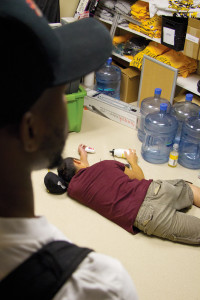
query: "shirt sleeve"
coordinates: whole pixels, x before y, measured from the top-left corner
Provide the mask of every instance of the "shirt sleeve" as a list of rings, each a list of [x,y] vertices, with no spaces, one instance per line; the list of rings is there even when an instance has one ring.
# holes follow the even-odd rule
[[[125,164],[118,161],[115,161],[115,163],[118,167],[120,169],[123,171],[125,170]]]
[[[123,267],[120,262],[115,259],[99,253],[92,252],[88,256],[80,265],[78,269],[73,273],[70,279],[62,288],[57,294],[54,298],[54,300],[68,300],[66,299],[75,300],[116,300],[138,300],[138,298],[135,287],[132,280],[127,272]]]

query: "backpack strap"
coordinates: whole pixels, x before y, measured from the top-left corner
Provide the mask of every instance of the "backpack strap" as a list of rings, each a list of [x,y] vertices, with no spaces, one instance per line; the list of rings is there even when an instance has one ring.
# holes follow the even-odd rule
[[[85,257],[93,250],[86,248],[82,248],[65,241],[55,241],[48,244],[43,247],[20,265],[0,282],[0,295],[2,295],[5,300],[15,299],[26,300],[48,300],[52,299],[62,286],[68,279]]]

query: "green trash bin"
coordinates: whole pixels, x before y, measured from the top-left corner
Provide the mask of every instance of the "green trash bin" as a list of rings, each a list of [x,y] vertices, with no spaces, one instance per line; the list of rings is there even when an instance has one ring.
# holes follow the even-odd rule
[[[66,97],[67,107],[67,111],[69,130],[70,132],[75,131],[73,132],[78,132],[81,130],[82,120],[83,111],[84,101],[84,97],[85,97],[87,93],[85,89],[80,85],[77,93],[74,93],[65,95]]]

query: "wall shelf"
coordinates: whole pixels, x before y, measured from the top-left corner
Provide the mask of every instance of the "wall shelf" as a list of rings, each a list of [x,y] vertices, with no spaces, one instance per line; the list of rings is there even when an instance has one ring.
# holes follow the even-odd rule
[[[180,76],[178,76],[177,81],[177,85],[199,96],[200,96],[200,94],[197,90],[197,83],[200,79],[200,75],[194,73],[189,76],[190,77],[184,78]]]
[[[144,34],[134,30],[128,27],[124,27],[124,26],[119,25],[116,27],[126,31],[136,35],[138,35],[145,38],[156,42],[161,43],[161,39],[159,38],[152,38]],[[102,18],[98,17],[94,17],[101,21],[110,25],[112,25],[112,21],[106,20]]]
[[[130,27],[124,27],[119,25],[118,28],[119,28],[134,34],[137,35],[138,35],[145,38],[156,42],[161,43],[161,39],[159,38],[152,38],[144,34],[129,28]]]
[[[200,79],[200,75],[193,73],[195,74],[191,74],[189,77],[185,78],[181,77],[183,76],[178,76],[177,81],[177,85],[199,96],[200,96],[200,94],[197,90],[197,83]],[[121,55],[114,52],[112,54],[117,57],[129,63],[132,61],[130,59],[126,57]]]
[[[177,85],[199,96],[200,96],[200,94],[197,90],[197,83],[200,79],[200,75],[194,73],[194,74],[189,75],[187,78],[184,78],[180,76],[178,76],[177,81]],[[134,34],[135,35],[140,36],[145,38],[156,42],[161,43],[161,39],[157,38],[152,38],[146,35],[134,30],[130,29],[130,28],[119,25],[116,27],[119,28],[123,30]],[[117,57],[123,60],[128,63],[129,63],[132,61],[126,57],[121,55],[114,52],[113,51],[112,55]],[[105,23],[112,25],[112,21],[110,21],[97,17],[96,18]],[[148,2],[150,1],[146,1],[144,2]]]

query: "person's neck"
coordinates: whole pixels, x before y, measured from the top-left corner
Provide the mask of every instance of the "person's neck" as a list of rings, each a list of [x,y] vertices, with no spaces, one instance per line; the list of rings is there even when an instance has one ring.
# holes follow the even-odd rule
[[[13,184],[9,182],[7,184],[5,180],[4,180],[0,184],[0,217],[9,218],[7,217],[14,218],[33,218],[34,216],[34,207],[33,194],[31,182],[28,178],[24,178],[24,184],[17,185],[19,182],[17,178],[13,178],[16,182]]]
[[[31,178],[31,173],[28,168],[27,162],[23,158],[14,143],[10,143],[9,139],[5,139],[3,144],[3,139],[1,139],[1,143],[0,155],[1,159],[0,172],[0,217],[20,218],[29,218],[34,217],[34,205],[32,185]]]
[[[34,217],[34,208],[33,193],[30,175],[23,176],[22,174],[18,174],[16,177],[11,175],[10,178],[6,177],[0,181],[0,217],[6,217],[17,218],[22,217],[26,218]]]

